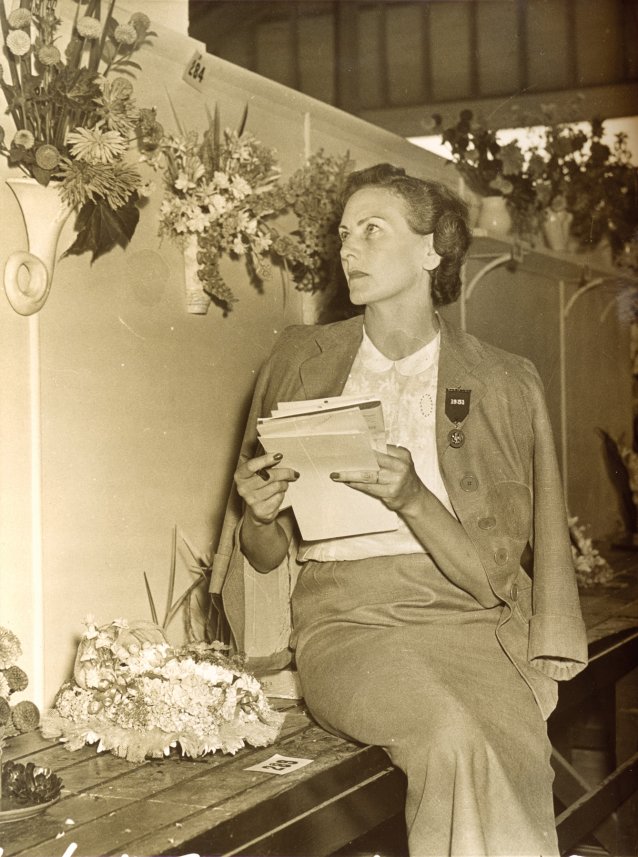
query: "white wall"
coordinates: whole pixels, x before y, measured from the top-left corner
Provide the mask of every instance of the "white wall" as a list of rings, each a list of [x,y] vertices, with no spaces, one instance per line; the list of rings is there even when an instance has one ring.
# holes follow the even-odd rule
[[[173,525],[177,524],[197,547],[206,552],[215,545],[245,411],[256,371],[284,324],[304,318],[304,299],[275,275],[262,296],[253,290],[240,264],[227,263],[226,271],[240,300],[227,319],[213,307],[205,318],[186,314],[183,293],[183,261],[176,247],[157,238],[158,192],[143,210],[138,228],[127,250],[117,248],[90,266],[88,255],[58,261],[48,302],[36,318],[18,317],[0,292],[0,339],[3,384],[0,399],[0,624],[10,626],[21,638],[25,651],[21,664],[32,678],[28,696],[48,703],[69,671],[84,616],[91,612],[102,622],[123,614],[129,618],[150,618],[142,575],[146,570],[158,602],[163,608]],[[249,104],[248,130],[274,148],[286,174],[303,164],[306,154],[321,147],[338,154],[347,149],[360,166],[379,159],[395,159],[422,173],[437,173],[439,160],[399,138],[214,58],[208,58],[210,85],[202,95],[181,80],[198,43],[163,28],[152,21],[160,36],[143,55],[135,93],[141,106],[156,105],[162,123],[173,126],[169,95],[185,123],[201,130],[206,126],[205,105],[219,104],[223,125],[236,127],[245,105]],[[24,227],[14,197],[0,181],[0,266],[13,250],[25,247]],[[39,497],[31,477],[41,463],[41,528],[32,507]],[[30,383],[39,358],[41,410],[37,408]],[[154,0],[117,11],[123,21],[135,7],[153,16]],[[74,238],[71,220],[65,226],[58,248],[63,251]],[[58,6],[67,21],[73,4],[64,0]],[[192,579],[182,565],[179,588]],[[0,179],[12,175],[4,162],[0,164]],[[10,120],[2,118],[11,140]]]

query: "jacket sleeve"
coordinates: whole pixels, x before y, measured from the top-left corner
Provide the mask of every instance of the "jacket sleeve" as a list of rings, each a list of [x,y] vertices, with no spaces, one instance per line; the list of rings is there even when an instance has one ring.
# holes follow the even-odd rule
[[[567,523],[567,515],[552,432],[541,381],[534,367],[532,372],[530,398],[534,438],[534,517],[533,547],[534,551],[533,607],[529,630],[528,658],[537,669],[556,680],[570,679],[587,665],[587,639],[581,612]]]
[[[239,539],[243,517],[242,501],[233,484],[230,493],[217,550],[214,557],[210,587],[213,602],[223,618],[222,624],[227,624],[227,640],[233,650],[247,654],[249,667],[257,672],[269,669],[280,669],[291,661],[289,642],[291,627],[290,596],[298,571],[295,558],[296,546],[293,540],[287,557],[280,566],[265,575],[252,567],[241,551]],[[272,354],[259,371],[240,451],[238,464],[254,456],[257,443],[257,419],[272,407],[272,367],[273,359]]]

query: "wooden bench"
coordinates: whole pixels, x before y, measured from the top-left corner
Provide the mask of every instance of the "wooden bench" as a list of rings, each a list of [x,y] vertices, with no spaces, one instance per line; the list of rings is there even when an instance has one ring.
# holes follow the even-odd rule
[[[63,857],[73,843],[76,857],[95,855],[264,855],[315,857],[331,854],[403,812],[406,780],[379,748],[366,747],[332,736],[314,724],[300,703],[282,702],[287,717],[277,745],[260,749],[246,748],[234,756],[215,755],[199,760],[168,759],[132,764],[87,747],[72,753],[34,732],[9,740],[4,759],[30,760],[55,770],[65,781],[62,799],[34,818],[0,825],[0,845],[4,857]],[[609,694],[610,687],[637,663],[638,644],[638,556],[632,556],[611,588],[584,594],[583,604],[590,634],[591,664],[576,680],[561,686],[559,705],[549,724],[555,737],[556,797],[567,808],[559,812],[557,823],[562,853],[567,854],[592,831],[609,854],[617,854],[618,828],[610,814],[637,789],[635,752],[593,788],[571,762],[565,736],[575,716],[594,693]],[[313,760],[311,764],[281,776],[245,770],[275,753]]]

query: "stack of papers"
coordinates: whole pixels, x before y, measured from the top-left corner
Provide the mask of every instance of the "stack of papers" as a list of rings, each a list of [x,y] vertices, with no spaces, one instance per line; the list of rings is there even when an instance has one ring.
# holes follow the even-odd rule
[[[271,417],[259,419],[257,428],[261,443],[266,452],[283,454],[281,465],[299,471],[300,478],[289,485],[286,497],[293,510],[303,539],[308,541],[395,530],[398,526],[398,517],[378,499],[330,479],[330,473],[358,470],[376,471],[380,469],[373,450],[385,451],[385,431],[382,406],[379,400],[339,396],[298,402],[279,402]]]

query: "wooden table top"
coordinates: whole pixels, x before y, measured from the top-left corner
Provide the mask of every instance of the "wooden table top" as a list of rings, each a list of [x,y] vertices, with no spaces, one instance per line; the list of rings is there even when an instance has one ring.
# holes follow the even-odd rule
[[[65,782],[61,799],[34,818],[0,824],[0,856],[5,857],[93,857],[97,855],[209,855],[328,854],[400,811],[403,800],[403,775],[394,769],[381,749],[361,746],[330,735],[313,723],[300,703],[280,700],[278,706],[287,712],[278,743],[265,748],[244,748],[234,756],[215,754],[196,760],[173,757],[134,764],[88,746],[71,753],[60,743],[43,739],[37,730],[8,740],[3,760],[31,761],[54,770]],[[609,551],[605,552],[616,572],[611,584],[582,591],[582,603],[590,644],[638,624],[638,552]],[[312,759],[312,763],[283,776],[245,770],[275,754]]]

